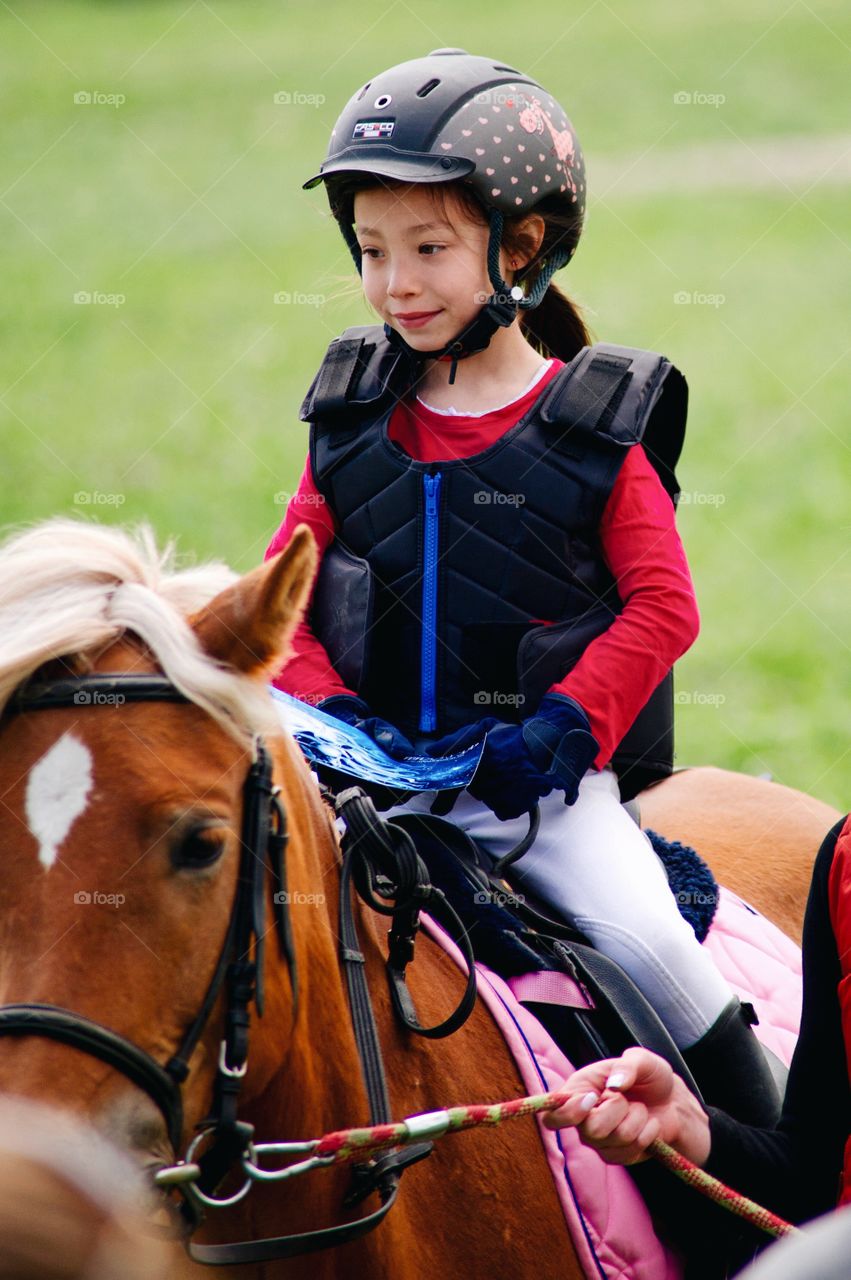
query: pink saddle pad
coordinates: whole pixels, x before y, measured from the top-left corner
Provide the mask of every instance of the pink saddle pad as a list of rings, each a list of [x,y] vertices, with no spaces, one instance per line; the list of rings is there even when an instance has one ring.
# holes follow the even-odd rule
[[[684,1265],[678,1253],[657,1237],[650,1214],[626,1169],[605,1164],[593,1150],[582,1145],[573,1129],[551,1131],[536,1121],[544,1152],[577,1256],[590,1280],[681,1280]],[[757,1032],[761,1040],[788,1066],[798,1032],[801,1004],[801,960],[799,948],[774,926],[735,895],[722,888],[717,914],[705,943],[722,973],[740,997],[753,1003],[760,1020]],[[477,964],[479,995],[502,1032],[529,1094],[558,1088],[574,1068],[534,1016],[518,1001],[532,999],[583,1007],[586,1002],[582,991],[567,976],[541,971],[505,981],[482,964]],[[424,928],[465,973],[466,965],[456,946],[433,920],[424,916]],[[486,1099],[458,1099],[466,1103]]]

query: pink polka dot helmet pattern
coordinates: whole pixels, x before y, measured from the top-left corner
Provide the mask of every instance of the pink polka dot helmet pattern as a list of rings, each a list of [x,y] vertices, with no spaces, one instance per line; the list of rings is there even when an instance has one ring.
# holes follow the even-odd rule
[[[575,234],[565,240],[558,265],[564,265],[575,252],[584,216],[586,192],[584,162],[575,132],[563,108],[540,84],[507,65],[457,49],[443,49],[383,71],[356,92],[341,113],[333,129],[326,159],[304,186],[310,188],[325,180],[334,213],[333,178],[337,174],[369,173],[401,181],[435,183],[458,179],[471,186],[486,209],[499,211],[504,217],[531,212],[539,202],[575,217]],[[352,248],[351,228],[340,227]]]

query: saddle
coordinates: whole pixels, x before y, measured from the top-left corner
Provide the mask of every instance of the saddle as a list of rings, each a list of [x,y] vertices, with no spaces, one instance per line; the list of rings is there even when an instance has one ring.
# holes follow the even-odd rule
[[[701,1094],[683,1058],[655,1011],[621,967],[593,947],[583,934],[516,893],[510,881],[510,862],[517,860],[534,837],[533,829],[519,848],[496,865],[463,830],[435,814],[405,813],[384,820],[409,833],[435,884],[447,898],[468,932],[475,958],[507,981],[531,973],[565,974],[583,998],[571,1003],[549,998],[559,989],[555,984],[529,984],[520,1001],[539,1020],[565,1055],[577,1068],[604,1057],[616,1056],[631,1045],[642,1045],[663,1056],[699,1099]]]

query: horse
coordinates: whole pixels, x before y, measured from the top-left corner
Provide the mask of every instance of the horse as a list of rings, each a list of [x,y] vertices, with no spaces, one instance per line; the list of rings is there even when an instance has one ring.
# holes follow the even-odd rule
[[[244,875],[246,787],[265,751],[288,835],[286,870],[287,934],[276,912],[277,893],[264,883],[256,938],[267,935],[263,1015],[253,1021],[239,1100],[239,1119],[254,1126],[258,1140],[309,1138],[366,1121],[369,1111],[337,952],[341,849],[334,819],[302,754],[272,709],[265,682],[287,657],[316,572],[315,546],[304,525],[278,556],[239,579],[221,564],[175,571],[147,533],[134,540],[122,530],[59,519],[17,536],[0,552],[0,792],[5,818],[0,835],[0,1035],[0,1090],[69,1109],[127,1151],[151,1177],[182,1153],[207,1114],[221,1065],[229,1076],[223,989],[206,1009]],[[430,1157],[405,1171],[397,1204],[376,1230],[333,1249],[276,1263],[221,1268],[224,1276],[324,1278],[389,1274],[411,1280],[436,1272],[481,1280],[494,1274],[579,1280],[583,1277],[533,1124],[519,1122],[437,1142]],[[354,911],[396,1118],[458,1102],[508,1099],[526,1092],[495,1025],[480,1003],[460,1030],[439,1043],[410,1036],[394,1017],[384,973],[385,927],[382,918],[355,897]],[[350,1176],[333,1166],[275,1185],[255,1185],[244,1199],[209,1215],[196,1237],[208,1245],[319,1228],[365,1214],[369,1206],[341,1214]],[[423,1023],[438,1022],[459,1000],[464,978],[441,950],[421,942],[410,975],[411,993]],[[750,865],[767,866],[782,808],[800,814],[803,797],[779,787],[761,832],[753,822],[738,856]],[[831,817],[815,807],[796,853],[801,884]],[[187,1048],[178,1108],[158,1076]],[[664,791],[675,779],[652,792],[653,824],[665,831]],[[195,1277],[204,1270],[181,1257],[172,1273]],[[735,891],[743,877],[732,859],[723,879]],[[719,832],[730,815],[727,804],[713,814]],[[63,697],[30,692],[64,684]],[[120,1043],[104,1049],[103,1027]]]

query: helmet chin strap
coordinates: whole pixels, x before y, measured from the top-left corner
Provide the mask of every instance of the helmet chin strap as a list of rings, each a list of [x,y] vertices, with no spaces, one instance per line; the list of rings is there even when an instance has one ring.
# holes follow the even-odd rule
[[[489,237],[487,259],[489,280],[494,290],[474,319],[441,349],[423,351],[408,344],[398,331],[385,323],[384,332],[391,346],[407,351],[415,360],[450,358],[451,364],[448,385],[454,384],[458,361],[487,348],[493,335],[501,327],[508,327],[515,319],[519,311],[531,309],[539,305],[554,273],[569,260],[569,253],[557,249],[543,262],[541,272],[527,298],[520,286],[509,286],[502,276],[499,261],[503,227],[503,216],[499,210],[491,209],[489,216]],[[353,228],[340,225],[358,271],[362,276],[362,255]]]
[[[397,330],[384,323],[384,332],[391,346],[403,349],[419,360],[430,359],[451,359],[449,385],[454,384],[458,361],[485,349],[498,328],[510,325],[516,317],[517,309],[515,300],[501,301],[495,293],[489,298],[473,321],[442,348],[430,351],[424,351],[410,346]]]

